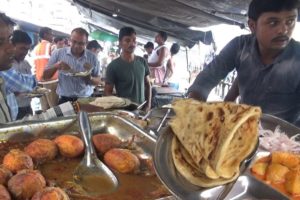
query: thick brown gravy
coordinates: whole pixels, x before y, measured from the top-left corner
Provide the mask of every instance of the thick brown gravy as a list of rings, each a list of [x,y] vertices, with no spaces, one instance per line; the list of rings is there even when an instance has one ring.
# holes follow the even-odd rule
[[[55,160],[46,162],[46,163],[36,166],[37,169],[40,170],[43,175],[46,179],[49,184],[54,184],[66,190],[72,199],[77,200],[97,200],[95,199],[102,200],[110,199],[119,200],[132,200],[143,199],[147,200],[160,198],[161,197],[170,195],[170,194],[155,175],[149,176],[138,174],[123,174],[113,171],[117,177],[119,182],[119,185],[117,189],[111,193],[97,196],[92,195],[96,189],[98,194],[103,192],[100,191],[105,191],[110,186],[100,181],[97,177],[93,177],[87,181],[91,184],[85,191],[73,181],[73,172],[81,160],[81,158],[69,159],[58,156]],[[0,152],[1,162],[4,155],[11,149],[18,148],[22,150],[29,143],[11,143],[8,142],[4,143],[0,143]]]

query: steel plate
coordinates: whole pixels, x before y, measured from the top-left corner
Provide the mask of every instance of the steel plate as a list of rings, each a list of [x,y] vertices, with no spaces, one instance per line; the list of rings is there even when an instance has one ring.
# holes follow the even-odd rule
[[[224,188],[224,186],[220,186],[209,188],[209,189],[196,186],[187,181],[176,169],[173,163],[171,152],[171,146],[173,135],[171,128],[169,127],[163,130],[157,141],[154,156],[154,164],[158,176],[168,189],[179,199],[192,200],[215,200]],[[260,181],[253,177],[248,168],[238,179],[230,192],[225,199],[249,199],[253,200],[258,199],[282,199],[280,200],[288,199],[286,196]],[[262,127],[274,130],[277,125],[280,125],[281,129],[290,135],[293,135],[300,132],[299,128],[271,115],[263,115],[261,118]]]

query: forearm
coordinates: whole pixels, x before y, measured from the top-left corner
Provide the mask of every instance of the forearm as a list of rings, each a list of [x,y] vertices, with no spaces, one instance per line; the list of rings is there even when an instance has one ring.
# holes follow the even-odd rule
[[[32,91],[33,89],[37,84],[35,77],[32,75],[26,75],[22,74],[15,72],[17,73],[3,73],[2,76],[3,77],[5,81],[5,85],[7,89],[11,92],[25,92]]]
[[[195,92],[189,92],[188,95],[189,98],[191,98],[201,101],[206,101],[206,97],[202,96],[199,94]]]
[[[224,99],[224,101],[235,101],[236,99],[239,95],[238,79],[236,78],[233,83],[229,90]]]
[[[107,96],[112,96],[113,88],[113,86],[106,83],[105,86],[104,91],[104,95]]]
[[[58,69],[56,66],[51,67],[46,69],[45,70],[43,74],[43,78],[44,80],[48,80],[52,78],[52,77]]]

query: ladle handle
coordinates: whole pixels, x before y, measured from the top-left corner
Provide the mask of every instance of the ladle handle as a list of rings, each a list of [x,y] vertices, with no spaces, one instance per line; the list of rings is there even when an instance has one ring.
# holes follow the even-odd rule
[[[88,151],[87,153],[93,155],[95,154],[95,152],[91,141],[92,135],[90,123],[88,116],[89,115],[85,112],[80,111],[79,114],[79,122],[82,135],[84,142],[85,145]]]
[[[158,134],[161,129],[168,116],[171,111],[171,108],[168,108],[165,114],[159,124],[157,129],[156,130],[156,131]]]

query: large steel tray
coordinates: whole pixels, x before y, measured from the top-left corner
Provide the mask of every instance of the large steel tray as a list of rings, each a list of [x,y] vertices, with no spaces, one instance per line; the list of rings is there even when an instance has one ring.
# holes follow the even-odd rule
[[[187,200],[213,200],[217,199],[219,194],[224,190],[224,185],[207,189],[196,186],[187,181],[176,169],[173,163],[171,152],[171,144],[173,136],[172,130],[169,127],[163,130],[157,141],[154,157],[154,162],[157,173],[159,177],[166,186],[177,198]],[[253,177],[248,168],[238,179],[230,192],[225,199],[232,200],[249,199],[253,200],[260,199],[279,199],[283,200],[288,198],[281,193]],[[263,128],[273,130],[279,125],[281,129],[290,135],[300,133],[300,129],[293,125],[280,119],[270,115],[263,115],[261,119],[261,124]],[[256,157],[269,152],[262,152],[260,149]]]
[[[60,118],[43,122],[39,121],[26,122],[4,125],[0,127],[0,141],[3,142],[9,141],[13,143],[25,143],[33,140],[37,138],[53,138],[57,136],[65,133],[72,134],[77,134],[79,129],[76,115],[72,117]],[[89,117],[92,129],[93,134],[100,133],[108,133],[113,134],[117,136],[123,140],[130,140],[134,134],[135,136],[135,142],[138,146],[142,148],[145,156],[153,156],[154,154],[155,145],[156,141],[143,130],[136,125],[129,121],[115,114],[108,112],[104,112],[102,113],[97,113],[89,114]],[[147,181],[144,182],[147,184]]]

